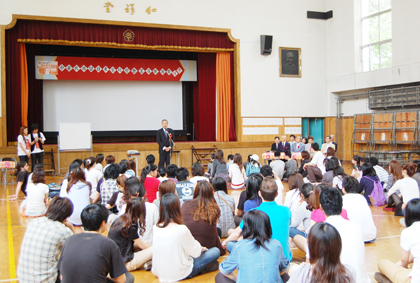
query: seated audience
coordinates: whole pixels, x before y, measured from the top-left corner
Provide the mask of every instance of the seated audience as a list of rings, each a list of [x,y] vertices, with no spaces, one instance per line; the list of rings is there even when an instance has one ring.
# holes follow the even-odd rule
[[[420,243],[419,239],[420,231],[420,199],[416,198],[409,201],[406,206],[405,219],[406,228],[401,232],[400,243],[402,253],[400,262],[394,263],[389,260],[384,259],[380,260],[378,265],[379,273],[375,273],[374,279],[381,283],[389,283],[393,282],[397,283],[412,282],[420,282]],[[411,269],[407,268],[409,264],[413,264]]]
[[[126,163],[128,167],[124,174],[128,177],[126,178],[135,177],[137,175],[136,168],[136,163],[134,159],[129,159],[131,160],[126,161]]]
[[[370,157],[369,159],[369,163],[372,165],[376,172],[379,178],[381,183],[382,183],[383,187],[386,187],[386,183],[388,182],[389,176],[388,172],[381,166],[377,164],[379,163],[378,159],[375,157]]]
[[[86,183],[84,171],[79,167],[78,167],[72,171],[70,180],[67,186],[67,196],[72,202],[74,206],[73,212],[69,219],[72,224],[76,226],[81,226],[82,222],[80,216],[83,209],[90,204],[90,200],[89,196],[91,191],[91,184],[87,182]]]
[[[234,209],[235,205],[235,201],[233,197],[228,194],[226,182],[223,178],[218,177],[214,178],[212,184],[215,191],[214,198],[221,212],[219,221],[217,223],[217,227],[221,232],[219,236],[222,237],[227,237],[229,229],[235,229],[236,227],[234,221],[235,210]]]
[[[343,186],[342,185],[343,179],[348,175],[346,175],[343,167],[339,166],[338,166],[334,168],[333,173],[334,171],[334,176],[332,186],[340,190],[341,191]]]
[[[81,159],[76,159],[71,163],[77,163],[80,168],[82,168],[83,164],[83,160]],[[69,171],[71,170],[67,171],[64,177],[64,179],[69,179],[71,172]]]
[[[363,163],[361,167],[362,172],[363,176],[360,181],[360,183],[358,193],[363,194],[369,205],[372,205],[370,198],[370,196],[372,193],[374,189],[376,181],[377,182],[379,182],[379,178],[376,173],[375,169],[373,167],[370,163]]]
[[[278,240],[272,238],[273,232],[268,215],[262,211],[256,210],[252,210],[244,216],[242,235],[244,239],[236,244],[233,248],[231,253],[226,260],[222,262],[219,268],[220,273],[216,274],[215,283],[221,283],[244,282],[283,282],[280,276],[280,272],[284,272],[288,270],[289,266],[289,261],[284,255],[282,246]],[[237,279],[234,270],[239,269]]]
[[[311,211],[307,209],[307,202],[312,192],[313,188],[312,184],[308,183],[302,185],[300,189],[300,197],[301,199],[293,213],[289,232],[290,237],[296,246],[303,251],[306,252],[307,242],[307,235],[310,229]],[[303,224],[304,231],[297,228]]]
[[[409,163],[404,166],[402,172],[403,178],[397,181],[388,192],[388,198],[392,198],[394,204],[395,204],[396,208],[395,212],[395,216],[404,216],[404,209],[406,205],[410,200],[415,198],[419,198],[419,191],[417,182],[412,177],[417,169],[417,165],[413,164],[414,163]],[[401,191],[398,195],[397,191]]]
[[[100,204],[90,204],[82,211],[81,216],[82,221],[85,232],[71,236],[65,242],[63,246],[61,255],[57,265],[59,271],[61,275],[61,283],[88,282],[108,282],[108,275],[115,283],[124,282],[128,283],[134,282],[134,276],[128,272],[121,255],[121,253],[116,243],[112,240],[102,235],[107,229],[108,208]]]
[[[386,188],[385,187],[385,192],[388,192],[397,181],[403,178],[402,172],[402,168],[401,163],[396,160],[392,160],[389,164],[389,176]],[[391,197],[390,199],[389,197],[387,205],[383,210],[388,211],[395,211],[396,209],[395,205]],[[397,194],[401,193],[398,190]]]
[[[33,176],[32,177],[33,183],[27,186],[27,198],[21,203],[20,208],[22,214],[26,216],[32,217],[43,216],[47,209],[47,204],[49,189],[45,182],[45,173],[42,168],[33,172]]]
[[[128,160],[126,159],[122,159],[119,164],[120,168],[120,174],[125,174],[127,172],[128,168]]]
[[[226,164],[226,168],[229,172],[229,166],[234,163],[233,162],[234,155],[230,154],[229,154],[227,158],[228,158],[228,162]]]
[[[76,168],[80,168],[78,162],[74,161],[70,164],[68,172],[67,177],[63,179],[61,186],[60,193],[60,197],[68,197],[67,189],[68,185],[68,181],[69,182],[71,178],[71,174]],[[99,199],[99,194],[97,191],[96,195],[96,199]]]
[[[146,192],[146,201],[153,203],[153,202],[157,197],[158,188],[160,183],[160,182],[157,178],[157,169],[158,167],[154,164],[150,164],[143,168],[140,181],[144,185]]]
[[[335,165],[333,160],[331,159],[326,158],[324,161],[325,171],[326,171],[323,175],[322,183],[324,183],[330,186],[334,185],[333,184],[334,175],[334,171]]]
[[[181,209],[182,218],[184,223],[190,231],[193,237],[203,246],[209,249],[216,246],[220,251],[220,255],[224,255],[225,251],[222,247],[218,234],[216,225],[219,220],[221,215],[221,211],[214,198],[214,191],[212,185],[206,181],[198,183],[194,191],[194,197],[192,200],[184,202]]]
[[[343,249],[342,241],[339,232],[331,225],[327,223],[317,223],[311,230],[308,237],[309,250],[310,254],[310,264],[303,263],[299,265],[292,266],[289,271],[290,279],[288,282],[293,283],[329,282],[340,283],[357,283],[354,269],[349,265],[343,264],[340,259],[340,255]]]
[[[213,167],[211,173],[211,179],[215,177],[222,177],[228,182],[230,182],[228,174],[229,175],[228,171],[226,167],[226,162],[223,157],[223,151],[221,150],[217,150],[215,154],[215,157],[213,161]]]
[[[215,153],[212,153],[210,157],[210,160],[208,164],[207,165],[207,172],[205,174],[206,177],[211,177],[213,170],[213,162],[215,158]]]
[[[261,164],[257,161],[259,161],[259,156],[255,154],[253,154],[250,158],[250,162],[247,164],[246,169],[246,176],[248,177],[253,173],[260,173]]]
[[[356,178],[350,176],[346,176],[343,180],[343,207],[347,212],[348,217],[351,222],[358,224],[362,231],[365,243],[375,241],[377,233],[377,229],[373,220],[372,213],[370,209],[363,196],[358,193],[359,183]]]
[[[285,154],[285,158],[287,162],[286,161],[285,168],[285,172],[283,176],[284,179],[288,179],[292,173],[297,172],[297,161],[291,158],[291,153],[290,151],[286,151]]]
[[[273,178],[275,181],[277,185],[278,189],[278,195],[275,199],[276,203],[280,205],[283,205],[283,195],[284,187],[280,178],[273,172],[272,168],[268,165],[265,165],[261,167],[261,172],[260,170],[261,175],[265,178]]]
[[[250,154],[249,154],[246,160],[243,164],[244,168],[246,169],[248,164],[252,161],[251,160],[252,155]]]
[[[414,174],[412,178],[416,180],[419,186],[419,191],[420,189],[420,160],[414,160],[413,163],[415,163],[417,165],[417,169],[415,174]]]
[[[321,206],[321,208],[327,218],[325,222],[336,228],[340,235],[342,243],[342,249],[340,257],[340,260],[343,265],[348,265],[354,269],[355,273],[355,282],[371,282],[366,271],[365,258],[365,250],[363,236],[361,229],[356,223],[346,220],[341,216],[342,210],[343,200],[341,192],[334,188],[326,186],[321,190],[319,199]]]
[[[102,206],[105,206],[111,198],[114,193],[118,191],[118,186],[116,180],[118,178],[120,170],[120,166],[118,164],[112,163],[105,168],[104,177],[105,181],[102,182],[100,186],[100,194],[99,192],[98,198],[100,197]]]
[[[115,220],[110,227],[108,234],[108,238],[114,240],[120,250],[123,261],[124,261],[128,271],[132,271],[140,268],[145,263],[151,259],[153,251],[151,243],[143,240],[139,237],[145,232],[145,218],[146,212],[144,200],[136,197],[129,200],[126,206],[125,213]],[[139,249],[139,251],[134,251]]]
[[[307,171],[305,171],[304,167],[306,163],[310,163],[311,159],[310,155],[308,151],[302,151],[301,155],[302,159],[301,165],[300,166],[298,170],[298,174],[299,173],[305,178],[307,174]]]
[[[248,178],[247,183],[247,189],[246,191],[247,195],[247,199],[244,204],[244,213],[248,212],[250,209],[257,208],[262,202],[262,200],[259,195],[260,186],[261,186],[263,178],[255,176],[256,175],[252,175]]]
[[[304,173],[307,176],[303,179],[305,183],[313,183],[313,184],[317,183],[321,183],[323,178],[323,174],[321,170],[318,167],[314,166],[306,166]]]
[[[100,154],[97,154],[95,159],[96,159],[95,169],[102,173],[103,173],[103,168],[102,163],[104,160],[104,156],[101,152]]]
[[[319,195],[323,188],[328,187],[326,184],[319,184],[313,189],[313,193],[310,196],[307,202],[308,202],[308,207],[307,207],[311,212],[311,227],[316,223],[320,222],[324,222],[326,220],[325,215],[321,208],[321,206],[319,200]],[[347,211],[344,209],[342,209],[341,215],[344,219],[349,220],[347,215]]]
[[[115,208],[119,215],[125,212],[125,211],[126,210],[121,208],[131,199],[131,197],[127,189],[126,184],[127,177],[125,175],[121,174],[120,174],[116,180],[117,184],[118,191],[114,193],[108,202],[106,206],[109,209]]]
[[[23,191],[21,192],[26,196],[27,194],[26,189],[28,181],[28,174],[29,166],[27,162],[25,161],[20,161],[17,165],[17,169],[15,174],[17,174],[16,181],[17,183],[15,193],[14,195],[11,195],[7,198],[11,201],[17,200],[18,199],[19,191]]]
[[[299,190],[302,186],[304,184],[302,176],[298,173],[295,173],[290,176],[288,184],[289,184],[289,190],[286,194],[285,198],[284,203],[283,205],[289,208],[293,214],[299,202],[301,201],[300,192]]]
[[[285,257],[291,261],[292,255],[289,245],[289,227],[291,219],[291,212],[289,208],[277,204],[274,200],[277,195],[277,187],[276,183],[272,178],[263,180],[259,194],[263,201],[263,203],[256,209],[265,212],[269,217],[273,233],[271,238],[278,240],[282,246]],[[243,220],[241,223],[227,239],[223,241],[222,245],[231,253],[234,246],[241,236],[243,229]]]
[[[103,167],[103,172],[105,175],[105,171],[107,167],[111,164],[115,163],[116,160],[114,156],[112,155],[108,155],[105,160],[106,162],[106,164],[104,168]]]
[[[230,165],[229,170],[229,177],[231,180],[231,189],[236,189],[241,190],[239,189],[244,189],[245,183],[245,181],[247,178],[246,174],[245,169],[242,163],[242,156],[238,153],[236,153],[233,158],[233,163]]]
[[[174,164],[170,164],[170,165],[166,167],[167,177],[170,181],[171,179],[175,184],[179,182],[178,181],[176,178],[176,173],[178,169],[178,166]]]
[[[160,201],[163,196],[164,195],[168,193],[172,193],[177,195],[176,187],[175,183],[169,180],[165,180],[161,182],[159,186],[158,197],[158,198],[152,203],[156,205],[159,210],[160,202]],[[180,206],[182,206],[183,202],[184,201],[180,200]]]
[[[147,165],[151,165],[155,164],[155,156],[153,154],[149,154],[146,158]]]
[[[275,174],[280,178],[283,179],[285,165],[284,161],[280,159],[280,151],[275,151],[274,154],[274,158],[275,158],[270,164],[270,166]]]
[[[353,166],[353,169],[351,175],[352,176],[358,179],[359,183],[360,181],[362,176],[361,165],[361,157],[358,155],[354,155],[352,158],[351,162]]]
[[[102,172],[96,170],[96,159],[93,157],[89,157],[84,160],[85,175],[86,181],[90,183],[91,185],[90,199],[96,199],[97,191],[97,186],[99,181],[103,176]]]
[[[308,166],[315,166],[319,168],[321,170],[322,174],[325,174],[326,171],[325,170],[324,161],[325,157],[323,153],[320,151],[318,143],[313,143],[311,148],[312,152],[314,155],[310,163],[305,164],[304,169]]]
[[[38,218],[31,221],[27,226],[20,250],[19,262],[17,270],[17,275],[20,282],[59,282],[57,266],[58,258],[62,247],[67,238],[74,234],[74,226],[66,219],[73,213],[73,205],[68,198],[55,197],[49,205],[45,217]]]
[[[336,162],[337,162],[339,166],[341,166],[341,162],[337,159],[336,155],[336,151],[333,149],[335,148],[329,147],[326,152],[326,158],[330,159],[335,158],[336,158]]]
[[[158,179],[161,183],[162,182],[166,180],[168,180],[167,173],[167,168],[165,167],[161,167],[159,168],[158,169],[159,176]]]
[[[152,273],[159,278],[160,282],[173,282],[194,277],[205,272],[214,271],[218,269],[218,259],[220,255],[219,249],[215,247],[209,249],[202,247],[198,241],[194,239],[189,229],[183,223],[178,197],[175,194],[169,193],[162,197],[159,209],[159,219],[158,223],[153,230],[153,243],[155,243],[153,247],[152,266]]]
[[[198,183],[196,182],[204,181],[208,181],[210,180],[206,177],[204,175],[205,168],[204,167],[200,162],[195,162],[197,163],[194,163],[191,170],[191,174],[193,177],[188,180],[194,184],[194,186]]]
[[[190,179],[188,169],[184,168],[186,167],[182,167],[178,169],[176,173],[176,177],[178,181],[176,184],[176,188],[177,194],[182,202],[193,199],[195,184],[190,181]]]
[[[253,187],[249,186],[248,181],[249,183],[249,178],[254,177],[260,179],[260,182],[262,182],[263,178],[261,174],[257,173],[254,173],[249,176],[247,183],[246,181],[246,190],[242,191],[239,198],[237,208],[236,215],[234,216],[235,224],[237,227],[242,220],[242,218],[244,213],[244,209],[245,203],[248,200],[252,197],[252,191]]]

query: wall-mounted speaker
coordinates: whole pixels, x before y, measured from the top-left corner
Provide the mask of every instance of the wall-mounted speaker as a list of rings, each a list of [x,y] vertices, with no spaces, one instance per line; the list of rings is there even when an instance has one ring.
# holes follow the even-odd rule
[[[269,35],[260,35],[261,49],[261,55],[270,55],[272,51],[272,46],[273,36]]]

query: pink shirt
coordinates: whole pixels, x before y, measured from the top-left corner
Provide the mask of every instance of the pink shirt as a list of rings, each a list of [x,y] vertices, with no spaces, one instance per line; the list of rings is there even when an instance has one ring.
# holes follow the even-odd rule
[[[311,212],[311,217],[310,219],[317,223],[320,222],[325,222],[326,218],[325,219],[325,214],[320,210],[322,209],[317,209]],[[344,209],[342,209],[342,211],[341,215],[344,219],[349,220],[347,215],[347,211]]]

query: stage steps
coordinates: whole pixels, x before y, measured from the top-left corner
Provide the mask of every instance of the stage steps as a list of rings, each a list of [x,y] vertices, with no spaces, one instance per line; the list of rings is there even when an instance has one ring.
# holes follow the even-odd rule
[[[210,163],[211,159],[211,154],[216,152],[217,150],[217,148],[214,144],[213,147],[206,147],[198,148],[193,146],[191,147],[192,151],[192,154],[194,158],[191,160],[193,161],[192,164],[196,163],[194,162],[199,162],[203,164],[203,165],[207,170],[208,163]]]

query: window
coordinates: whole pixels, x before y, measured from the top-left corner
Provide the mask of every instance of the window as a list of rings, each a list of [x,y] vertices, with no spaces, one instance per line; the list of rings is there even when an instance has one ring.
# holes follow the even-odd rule
[[[392,23],[391,0],[361,0],[362,8],[362,40],[361,53],[363,71],[371,71],[392,67]]]

